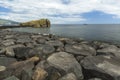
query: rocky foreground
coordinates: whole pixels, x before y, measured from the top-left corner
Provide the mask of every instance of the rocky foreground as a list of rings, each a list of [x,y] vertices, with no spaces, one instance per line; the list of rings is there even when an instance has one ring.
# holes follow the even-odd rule
[[[120,80],[120,50],[119,46],[116,46],[108,43],[100,42],[97,41],[89,42],[82,40],[75,40],[67,38],[58,37],[50,34],[49,35],[43,34],[24,33],[18,32],[14,32],[7,30],[1,30],[0,33],[0,80]]]

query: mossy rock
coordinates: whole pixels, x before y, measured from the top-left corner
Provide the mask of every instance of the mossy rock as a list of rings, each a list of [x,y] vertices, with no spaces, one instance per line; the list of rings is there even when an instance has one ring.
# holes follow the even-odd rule
[[[50,27],[51,24],[49,20],[47,19],[41,19],[39,20],[35,20],[23,23],[20,23],[20,26],[24,26],[37,27],[37,28],[42,27]]]

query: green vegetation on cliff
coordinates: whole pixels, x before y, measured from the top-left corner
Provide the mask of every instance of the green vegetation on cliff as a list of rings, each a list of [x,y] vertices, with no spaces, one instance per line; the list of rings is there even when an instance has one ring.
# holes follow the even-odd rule
[[[21,23],[20,22],[20,26],[24,26],[37,27],[37,28],[42,27],[50,27],[50,23],[51,24],[49,20],[47,19],[41,19],[39,20],[35,20],[27,22]]]

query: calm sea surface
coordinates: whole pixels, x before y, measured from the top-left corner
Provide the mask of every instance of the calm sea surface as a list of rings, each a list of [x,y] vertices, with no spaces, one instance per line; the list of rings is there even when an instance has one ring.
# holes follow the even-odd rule
[[[59,36],[68,37],[75,38],[79,39],[77,38],[82,38],[86,40],[91,40],[89,41],[94,40],[106,41],[109,42],[120,43],[120,24],[89,24],[87,25],[53,25],[49,28],[29,28],[31,27],[25,28],[15,28],[11,30],[16,31],[25,32],[40,33],[49,33],[54,34]]]

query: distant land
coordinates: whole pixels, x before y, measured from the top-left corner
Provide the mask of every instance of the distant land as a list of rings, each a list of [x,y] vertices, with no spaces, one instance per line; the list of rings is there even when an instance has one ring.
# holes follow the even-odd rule
[[[13,25],[18,25],[19,23],[20,22],[16,22],[11,20],[4,19],[0,19],[0,26]]]

